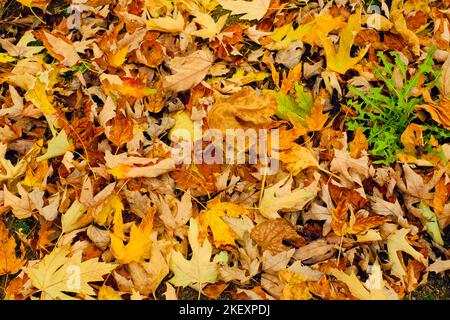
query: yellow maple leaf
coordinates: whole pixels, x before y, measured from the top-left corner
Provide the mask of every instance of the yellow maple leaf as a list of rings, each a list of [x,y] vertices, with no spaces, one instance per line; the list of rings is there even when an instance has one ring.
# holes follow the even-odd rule
[[[112,54],[109,55],[109,61],[112,67],[118,67],[120,66],[125,62],[128,51],[129,46],[127,45],[117,50]]]
[[[15,0],[20,3],[24,6],[31,8],[35,7],[43,10],[49,5],[51,1],[49,0]]]
[[[24,178],[21,182],[22,185],[33,188],[36,188],[41,186],[48,171],[49,166],[48,165],[48,161],[41,161],[43,162],[38,162],[36,168],[27,167]]]
[[[64,293],[69,292],[94,296],[95,292],[88,282],[103,281],[103,275],[110,273],[113,269],[117,267],[117,264],[99,262],[97,258],[82,261],[82,250],[78,250],[70,257],[70,249],[57,247],[36,264],[27,267],[26,272],[30,278],[33,286],[37,288],[41,293],[41,299],[57,299],[72,300],[77,299]]]
[[[131,227],[129,239],[127,244],[124,243],[125,238],[123,220],[122,214],[121,210],[116,210],[114,216],[114,232],[110,232],[111,240],[111,251],[115,258],[122,264],[127,264],[131,262],[138,262],[140,261],[149,255],[151,248],[151,241],[150,236],[153,226],[154,208],[151,208],[149,213],[143,219],[138,228],[134,223]]]
[[[46,115],[50,115],[56,113],[56,109],[52,106],[52,98],[46,94],[46,86],[43,82],[38,79],[36,79],[35,83],[33,88],[27,91],[25,95],[26,100],[32,102],[40,111]]]
[[[97,299],[100,300],[122,300],[122,299],[119,293],[115,291],[112,287],[104,285],[99,289],[99,290]]]
[[[13,165],[10,160],[6,159],[6,155],[8,144],[4,143],[0,143],[0,181],[6,180],[13,179],[21,175],[25,172],[27,166],[27,162],[22,159]]]
[[[80,228],[88,224],[91,219],[90,215],[85,214],[87,209],[82,203],[76,199],[71,205],[67,211],[61,216],[62,229],[64,233],[68,233],[72,231]]]
[[[281,300],[308,300],[314,298],[310,292],[307,280],[307,278],[300,274],[294,272],[290,272],[288,269],[279,271],[279,277],[282,282],[285,283],[282,291]]]
[[[328,118],[328,113],[323,114],[323,106],[319,99],[316,99],[312,107],[310,113],[311,111],[310,115],[306,120],[307,126],[309,131],[318,131],[322,129],[326,122]]]
[[[189,114],[185,109],[176,113],[172,116],[175,121],[175,124],[169,132],[168,136],[170,140],[174,141],[175,140],[192,141],[196,138],[194,122],[191,118]],[[197,132],[197,136],[199,137],[201,136],[201,132]]]
[[[334,44],[328,36],[324,34],[319,34],[323,46],[325,50],[327,65],[329,70],[344,74],[350,69],[354,68],[358,62],[362,59],[369,49],[369,45],[362,49],[356,57],[350,57],[351,49],[355,38],[357,34],[361,29],[361,16],[359,11],[358,13],[354,14],[349,17],[347,25],[343,28],[339,34],[340,35],[339,48],[337,52],[335,50]]]
[[[119,215],[123,213],[124,207],[120,198],[118,195],[111,195],[105,202],[102,207],[100,211],[95,218],[96,223],[102,226],[106,225],[110,225],[112,217],[114,216],[117,211]],[[114,213],[114,215],[111,214]]]
[[[223,216],[234,217],[238,217],[242,215],[246,215],[248,213],[246,209],[239,205],[232,203],[225,202],[221,202],[214,205],[210,208],[203,212],[200,216],[201,225],[204,232],[206,232],[208,227],[211,229],[214,240],[214,243],[216,247],[223,245],[235,245],[236,234],[222,219]]]
[[[295,176],[303,170],[310,167],[319,167],[319,164],[316,158],[310,149],[296,144],[294,144],[291,148],[286,151],[280,152],[280,160],[286,164],[286,168]]]
[[[327,36],[331,31],[343,28],[346,25],[343,21],[342,17],[333,17],[330,13],[325,13],[315,17],[314,21],[310,22],[299,27],[300,28],[307,30],[302,37],[303,41],[311,45],[321,45],[322,38]]]

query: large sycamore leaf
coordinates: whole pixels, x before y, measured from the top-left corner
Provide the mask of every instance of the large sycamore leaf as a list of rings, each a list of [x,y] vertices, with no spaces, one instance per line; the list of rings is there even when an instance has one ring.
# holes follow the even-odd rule
[[[124,243],[125,238],[124,231],[123,219],[121,210],[115,210],[114,217],[114,232],[110,232],[111,242],[111,251],[115,258],[122,264],[126,264],[132,262],[138,262],[150,255],[151,245],[151,240],[150,236],[153,228],[154,208],[151,208],[147,214],[142,220],[138,228],[134,223],[131,227],[128,243]]]
[[[329,37],[324,34],[318,34],[322,41],[322,44],[325,50],[327,65],[329,70],[344,74],[350,69],[354,68],[359,61],[364,57],[368,50],[368,46],[360,51],[356,57],[351,57],[351,49],[356,36],[361,29],[361,20],[360,13],[356,13],[349,17],[347,25],[340,31],[340,37],[339,48],[337,52],[335,50],[334,45]]]
[[[398,251],[402,251],[410,255],[415,259],[423,263],[423,264],[427,264],[427,259],[419,252],[414,249],[407,241],[406,236],[410,230],[403,228],[395,231],[389,236],[387,240],[387,244],[389,260],[392,265],[391,274],[399,278],[403,281],[403,276],[406,275],[404,264],[404,262],[399,258]]]
[[[189,243],[192,250],[192,256],[190,260],[185,259],[179,251],[172,253],[169,266],[174,275],[169,281],[171,283],[176,286],[180,286],[184,287],[190,285],[197,285],[199,292],[206,283],[215,283],[218,279],[218,268],[216,262],[211,262],[212,246],[210,242],[206,238],[201,244],[199,240],[199,223],[198,219],[190,218],[190,226],[188,234]]]
[[[245,87],[238,92],[228,96],[217,96],[213,105],[209,111],[207,116],[209,127],[213,129],[218,129],[225,133],[227,129],[241,129],[245,130],[249,129],[266,128],[270,126],[273,122],[270,116],[276,113],[277,104],[275,95],[270,91],[264,91],[261,95],[255,90],[249,87]]]
[[[316,182],[315,182],[304,188],[299,188],[291,190],[293,179],[288,177],[287,179],[284,179],[270,187],[264,190],[264,194],[259,207],[260,213],[265,217],[269,219],[275,219],[280,218],[278,211],[283,209],[286,210],[300,210],[317,195],[318,188]]]
[[[43,42],[50,55],[61,62],[64,66],[71,67],[78,63],[81,58],[76,51],[72,41],[71,41],[63,35],[59,33],[50,33],[42,29],[35,32],[37,38]]]
[[[302,241],[302,237],[298,235],[294,228],[284,219],[279,218],[274,220],[267,220],[258,224],[252,229],[251,233],[251,237],[261,248],[263,252],[268,251],[275,254],[289,250],[288,246],[284,244],[286,241],[293,242]]]
[[[239,18],[241,19],[246,20],[259,20],[263,18],[269,8],[270,0],[254,0],[250,1],[236,0],[218,0],[219,4],[225,9],[231,11],[231,15],[236,15],[245,14]]]
[[[110,273],[118,265],[110,263],[99,262],[97,258],[87,260],[82,262],[82,250],[78,251],[71,256],[69,256],[70,251],[65,248],[55,248],[52,252],[37,263],[27,268],[25,271],[32,281],[32,285],[41,291],[40,299],[76,299],[65,293],[75,293],[93,296],[95,292],[88,282],[103,281],[103,275]]]
[[[0,221],[0,275],[9,274],[14,274],[18,272],[23,263],[25,255],[24,247],[22,242],[20,248],[21,256],[19,257],[16,256],[16,242],[13,236],[9,236],[9,232],[8,230],[2,221]]]
[[[169,62],[169,66],[173,74],[164,78],[163,88],[170,90],[177,92],[188,90],[201,82],[207,75],[211,66],[212,66],[214,59],[212,52],[208,49],[204,49],[202,50],[198,50],[187,56],[183,57],[175,57]]]
[[[224,202],[222,203],[218,203],[209,208],[203,212],[200,216],[200,220],[203,230],[207,231],[208,226],[211,230],[213,235],[214,241],[215,246],[218,247],[222,245],[235,245],[236,234],[221,217],[225,217],[223,216],[234,217],[236,218],[242,215],[247,215],[247,210],[241,206],[233,203]]]

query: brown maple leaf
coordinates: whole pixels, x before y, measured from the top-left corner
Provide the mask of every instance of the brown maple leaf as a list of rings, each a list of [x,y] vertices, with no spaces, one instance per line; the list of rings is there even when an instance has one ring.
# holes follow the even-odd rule
[[[297,246],[305,244],[305,241],[294,229],[286,220],[279,218],[278,219],[265,221],[255,226],[251,233],[251,237],[262,249],[262,251],[268,250],[274,254],[290,249],[287,245],[283,244],[283,241],[288,241],[292,243]]]
[[[127,143],[129,141],[133,138],[133,121],[131,120],[121,112],[117,112],[117,114],[112,120],[112,127],[108,139],[112,142],[118,147],[119,147],[123,144]]]

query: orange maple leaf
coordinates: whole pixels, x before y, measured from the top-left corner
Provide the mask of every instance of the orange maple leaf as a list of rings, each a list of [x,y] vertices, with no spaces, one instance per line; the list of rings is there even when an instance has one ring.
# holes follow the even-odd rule
[[[306,120],[309,131],[318,131],[322,129],[326,122],[328,118],[328,113],[324,114],[323,113],[323,106],[320,101],[320,99],[316,99],[311,109],[311,113],[309,117]]]
[[[341,199],[337,205],[335,209],[332,210],[332,217],[331,226],[333,230],[336,235],[341,236],[345,234],[348,227],[347,219],[348,217],[348,210],[347,203],[346,199]]]
[[[24,248],[22,242],[20,248],[21,256],[18,258],[16,255],[16,242],[14,238],[9,236],[9,232],[8,230],[2,221],[0,221],[0,275],[9,274],[13,274],[17,273],[20,269],[23,263],[25,255]]]

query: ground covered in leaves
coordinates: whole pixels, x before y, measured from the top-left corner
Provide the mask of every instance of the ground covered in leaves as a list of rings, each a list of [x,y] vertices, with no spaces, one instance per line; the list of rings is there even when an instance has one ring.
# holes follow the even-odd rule
[[[360,1],[256,0],[57,0],[0,1],[0,294],[5,299],[449,299],[450,151],[450,1],[424,0]]]

